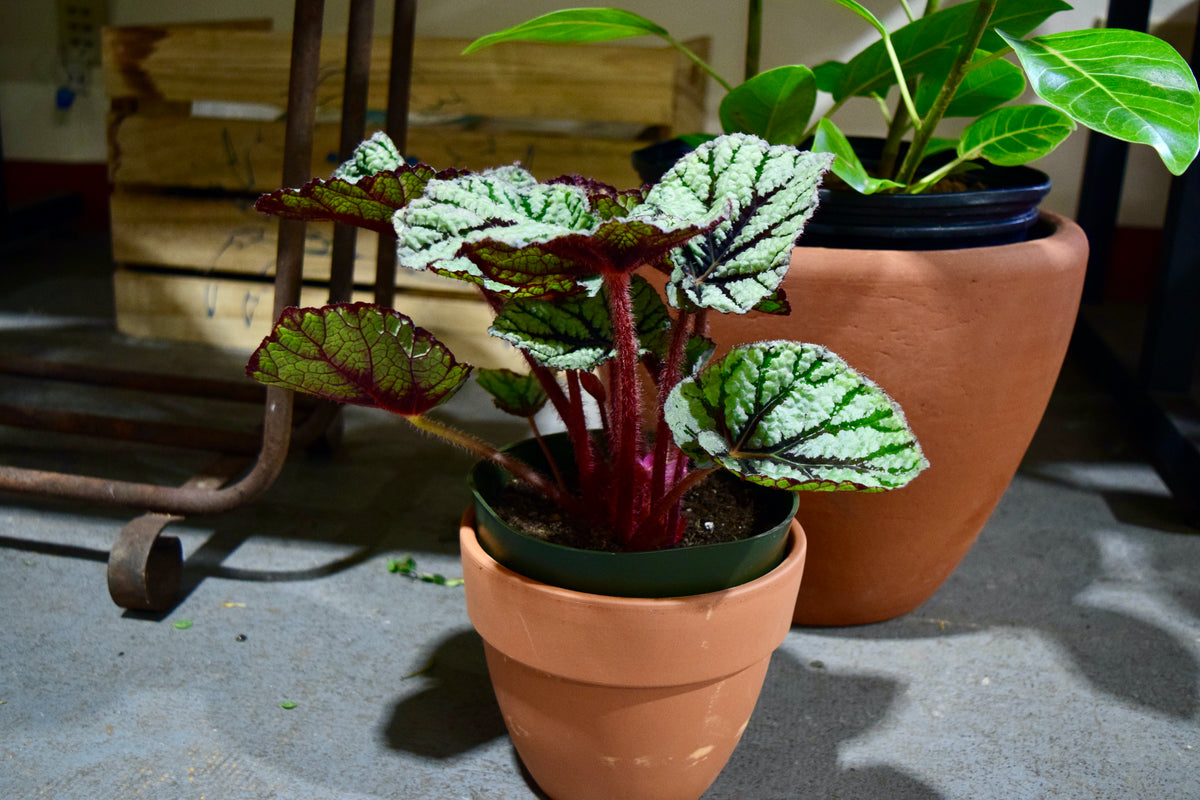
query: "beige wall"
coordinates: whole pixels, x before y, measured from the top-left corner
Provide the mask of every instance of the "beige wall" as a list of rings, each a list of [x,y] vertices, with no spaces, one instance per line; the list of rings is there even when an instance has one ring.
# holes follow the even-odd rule
[[[0,0],[0,116],[5,153],[9,159],[88,162],[105,160],[104,121],[107,105],[96,79],[70,110],[63,112],[54,109],[54,89],[63,80],[55,49],[55,4],[44,0]],[[791,63],[815,64],[839,57],[873,38],[873,33],[860,19],[833,3],[796,0],[765,0],[762,68]],[[705,35],[712,37],[711,63],[732,83],[740,77],[744,29],[744,3],[725,0],[630,0],[621,5],[655,20],[681,39]],[[418,35],[434,37],[474,37],[548,11],[571,5],[600,5],[557,0],[523,0],[519,3],[490,0],[426,0],[418,9]],[[291,28],[291,0],[110,0],[111,23],[121,25],[270,16],[280,30]],[[1122,222],[1135,225],[1154,225],[1161,219],[1168,175],[1152,152],[1140,147],[1132,159]],[[1085,137],[1081,132],[1059,151],[1037,164],[1054,178],[1055,187],[1047,206],[1073,215],[1078,188],[1075,176],[1081,163]],[[1107,0],[1075,0],[1075,10],[1058,14],[1044,32],[1088,27],[1105,12]],[[837,119],[850,132],[874,133],[876,111],[866,100],[858,108],[846,108]],[[1196,0],[1158,0],[1154,5],[1156,19],[1195,19]],[[327,0],[325,29],[332,33],[344,31],[348,0]],[[376,33],[387,33],[391,23],[391,2],[377,0]],[[895,5],[898,9],[884,20],[894,25],[902,20],[897,4],[875,0],[866,4],[877,10]],[[721,95],[714,83],[708,107],[715,109]],[[715,114],[708,127],[716,131]]]

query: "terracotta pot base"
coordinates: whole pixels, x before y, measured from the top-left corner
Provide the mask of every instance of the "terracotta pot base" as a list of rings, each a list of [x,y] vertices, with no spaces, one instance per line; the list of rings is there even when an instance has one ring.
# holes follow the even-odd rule
[[[806,547],[803,530],[793,521],[784,562],[765,576],[729,590],[677,598],[623,598],[577,592],[543,584],[510,571],[492,559],[479,546],[469,513],[460,532],[468,614],[484,641],[493,687],[515,748],[535,781],[554,800],[680,800],[700,797],[723,768],[748,723],[773,653],[790,628],[791,605],[804,567]]]

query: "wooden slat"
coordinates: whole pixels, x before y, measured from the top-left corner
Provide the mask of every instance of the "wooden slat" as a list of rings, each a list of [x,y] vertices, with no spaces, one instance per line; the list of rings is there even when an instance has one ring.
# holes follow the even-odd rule
[[[671,48],[594,45],[574,47],[521,43],[492,47],[467,57],[460,55],[468,40],[421,38],[415,42],[411,112],[501,117],[597,120],[671,127],[681,112],[680,97],[702,97],[704,79],[684,57]],[[102,49],[106,92],[110,98],[136,98],[187,102],[200,100],[285,105],[290,46],[289,33],[168,27],[121,27],[102,30]],[[319,97],[320,109],[340,109],[345,37],[327,37],[322,43]],[[377,36],[372,47],[372,75],[369,106],[384,109],[390,39]],[[679,85],[693,86],[695,90],[680,94]]]
[[[115,115],[110,126],[110,179],[116,184],[219,189],[264,192],[278,187],[282,170],[284,122],[200,118],[136,114],[128,116]],[[477,169],[522,161],[541,180],[569,173],[578,173],[627,189],[641,184],[630,163],[630,153],[642,144],[631,140],[503,131],[488,127],[475,130],[440,128],[411,128],[408,139],[410,154],[438,168],[454,167]],[[323,177],[331,173],[337,161],[339,127],[333,123],[316,125],[312,175]]]
[[[275,275],[278,222],[254,210],[251,197],[184,197],[149,192],[117,191],[111,197],[111,219],[113,258],[117,263],[168,267],[206,273],[227,273],[266,277]],[[304,278],[323,282],[329,279],[332,235],[331,224],[313,223],[306,227]],[[397,270],[396,285],[403,288],[476,297],[477,291],[463,282],[431,274]],[[377,236],[368,231],[358,232],[353,282],[361,286],[374,285]]]
[[[233,278],[169,275],[123,268],[117,270],[114,279],[117,328],[121,333],[137,337],[202,342],[249,353],[269,333],[272,323],[273,285],[265,282]],[[513,348],[485,333],[492,316],[483,300],[434,296],[416,292],[398,292],[393,306],[436,335],[464,362],[483,367],[522,369],[524,364]],[[300,302],[302,306],[321,306],[326,300],[326,291],[319,287],[303,287]],[[356,293],[354,300],[370,301],[370,292]]]

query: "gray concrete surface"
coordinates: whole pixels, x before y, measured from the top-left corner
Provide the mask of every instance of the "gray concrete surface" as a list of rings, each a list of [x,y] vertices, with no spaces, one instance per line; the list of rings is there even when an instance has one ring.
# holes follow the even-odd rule
[[[69,502],[0,495],[0,798],[79,800],[360,800],[426,798],[517,800],[541,796],[525,777],[504,731],[459,588],[421,583],[387,571],[388,559],[413,555],[422,569],[457,576],[456,522],[468,498],[461,479],[470,461],[377,412],[349,410],[343,444],[329,459],[295,458],[262,501],[219,517],[185,520],[167,529],[185,545],[184,593],[176,608],[159,616],[123,612],[108,599],[104,566],[114,537],[132,513]],[[1001,505],[961,567],[926,605],[901,620],[854,629],[793,630],[773,660],[758,709],[739,748],[705,800],[824,798],[984,800],[1200,797],[1200,537],[1183,523],[1110,399],[1070,362],[1040,432]],[[3,256],[5,290],[0,295],[0,349],[238,374],[237,358],[203,349],[124,341],[110,332],[104,251],[65,243]],[[0,428],[0,463],[181,482],[207,458]],[[157,416],[240,419],[240,411],[182,400],[87,394],[0,378],[0,402],[31,399]],[[456,422],[502,440],[520,433],[470,393],[451,406]]]

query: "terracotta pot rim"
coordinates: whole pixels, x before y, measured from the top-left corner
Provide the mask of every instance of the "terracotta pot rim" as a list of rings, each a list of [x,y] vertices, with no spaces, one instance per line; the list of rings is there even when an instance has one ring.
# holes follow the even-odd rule
[[[619,597],[586,593],[545,584],[510,570],[492,559],[477,542],[472,509],[467,509],[460,530],[468,615],[479,634],[496,650],[536,669],[589,683],[637,686],[683,685],[716,679],[739,671],[769,655],[782,642],[791,626],[792,606],[804,567],[806,539],[798,521],[791,521],[784,561],[764,576],[734,588],[704,594],[665,598]],[[645,659],[651,654],[670,653],[680,667],[672,677],[645,673]],[[699,620],[724,641],[697,641],[685,622]],[[548,637],[575,640],[581,647],[581,655],[569,655],[564,647],[545,647]],[[496,600],[498,591],[503,591],[503,609]]]

